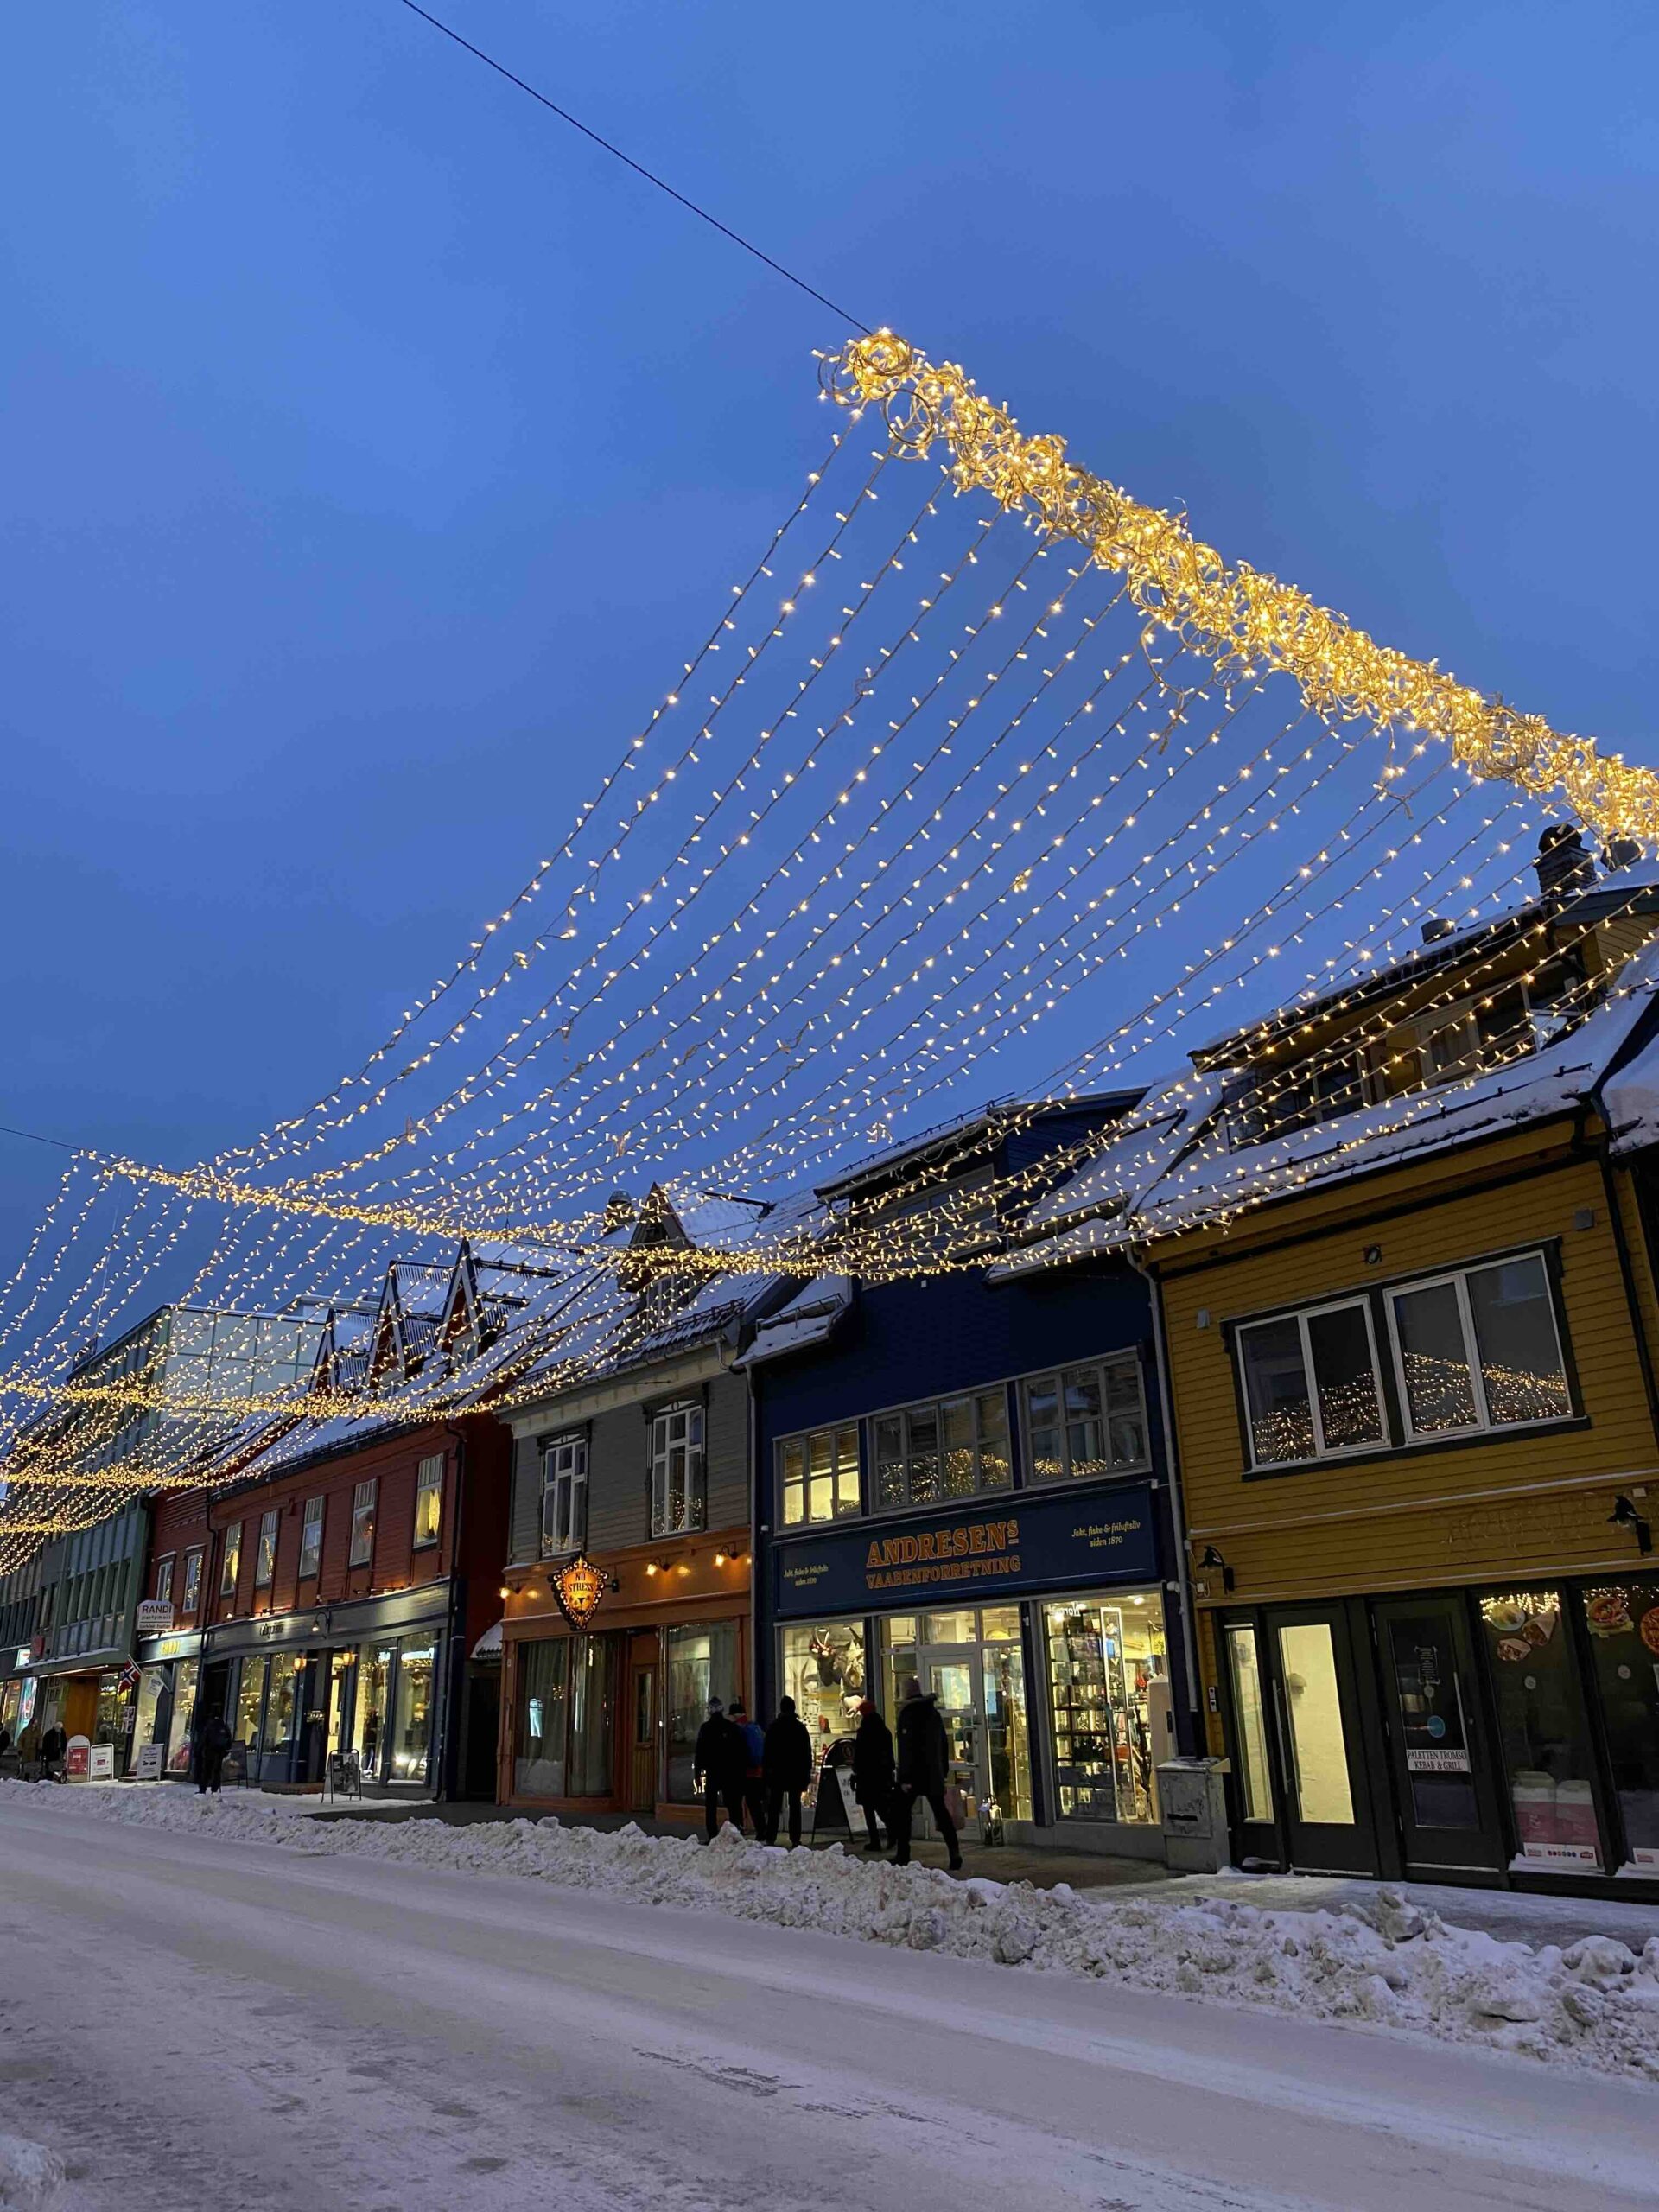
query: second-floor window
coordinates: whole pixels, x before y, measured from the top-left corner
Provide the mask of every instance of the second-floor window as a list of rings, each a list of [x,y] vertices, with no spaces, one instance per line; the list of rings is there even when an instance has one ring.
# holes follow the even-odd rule
[[[185,1555],[183,1585],[180,1611],[188,1617],[196,1611],[200,1599],[203,1559],[203,1551],[200,1548],[189,1549]]]
[[[281,1513],[274,1508],[262,1516],[258,1534],[256,1560],[255,1588],[269,1587],[273,1581]]]
[[[222,1596],[233,1596],[237,1589],[239,1575],[243,1523],[238,1522],[226,1531],[221,1572],[220,1592]]]
[[[378,1483],[372,1478],[357,1484],[354,1489],[348,1563],[353,1567],[371,1565],[373,1553]]]
[[[579,1434],[555,1439],[543,1447],[542,1454],[542,1502],[541,1549],[543,1558],[581,1549],[587,1536],[588,1450],[586,1437]]]
[[[1406,1428],[1412,1438],[1564,1418],[1573,1409],[1543,1255],[1534,1253],[1394,1288],[1387,1295]]]
[[[778,1446],[780,1524],[786,1528],[857,1515],[860,1510],[858,1431],[855,1423],[784,1440]]]
[[[706,1490],[702,1406],[698,1402],[685,1402],[663,1408],[653,1415],[651,1427],[651,1535],[654,1537],[702,1529],[706,1525]]]
[[[319,1496],[306,1499],[304,1506],[297,1576],[302,1580],[315,1577],[319,1573],[323,1534],[325,1502],[323,1497]]]
[[[1022,1385],[1031,1483],[1084,1478],[1128,1471],[1147,1465],[1149,1454],[1139,1357],[1131,1353],[1026,1380]]]
[[[905,1505],[918,1507],[1009,1487],[1012,1480],[1006,1390],[1001,1387],[915,1406],[877,1416],[872,1422],[876,1505],[882,1510]]]
[[[1363,1298],[1338,1301],[1239,1329],[1237,1341],[1252,1459],[1256,1465],[1274,1465],[1379,1447],[1387,1438],[1369,1301]]]
[[[444,1454],[440,1453],[425,1458],[417,1465],[413,1541],[416,1548],[435,1544],[439,1538],[442,1509],[442,1490],[445,1463]]]
[[[172,1599],[175,1567],[175,1558],[169,1555],[158,1560],[156,1567],[154,1596],[157,1601],[166,1603]]]

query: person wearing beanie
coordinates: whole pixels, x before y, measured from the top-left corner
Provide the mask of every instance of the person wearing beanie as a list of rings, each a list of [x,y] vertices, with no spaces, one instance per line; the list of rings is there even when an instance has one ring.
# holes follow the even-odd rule
[[[802,1834],[802,1796],[812,1784],[813,1751],[810,1734],[798,1715],[794,1699],[786,1695],[780,1699],[779,1713],[765,1732],[762,1759],[766,1810],[764,1841],[775,1845],[785,1806],[787,1800],[790,1845],[798,1847]]]
[[[693,1751],[693,1785],[703,1796],[706,1840],[712,1842],[719,1827],[719,1808],[723,1799],[729,1816],[741,1831],[744,1770],[747,1751],[741,1732],[726,1715],[721,1699],[711,1695]]]
[[[860,1724],[853,1744],[852,1774],[854,1794],[865,1815],[868,1834],[868,1849],[874,1852],[884,1847],[878,1821],[885,1821],[892,1827],[891,1811],[895,1780],[895,1757],[893,1736],[878,1708],[867,1698],[859,1704]]]

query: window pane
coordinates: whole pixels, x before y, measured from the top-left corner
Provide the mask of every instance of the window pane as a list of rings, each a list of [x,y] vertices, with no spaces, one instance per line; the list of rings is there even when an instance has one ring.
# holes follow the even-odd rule
[[[1226,1631],[1238,1751],[1237,1767],[1244,1820],[1268,1822],[1273,1818],[1265,1707],[1255,1630],[1247,1625],[1230,1626]]]
[[[1448,1282],[1395,1294],[1393,1300],[1411,1424],[1415,1432],[1427,1433],[1465,1428],[1476,1425],[1478,1416],[1464,1340],[1461,1316],[1454,1284]]]
[[[235,1738],[256,1753],[263,1747],[262,1722],[268,1662],[262,1658],[247,1660],[243,1662],[236,1709]]]
[[[906,1415],[907,1436],[911,1502],[918,1505],[935,1502],[940,1496],[939,1433],[937,1410],[931,1408],[913,1409]]]
[[[1604,1864],[1591,1780],[1591,1754],[1570,1639],[1562,1621],[1560,1592],[1551,1590],[1491,1594],[1479,1599],[1488,1664],[1498,1711],[1500,1746],[1523,1860],[1599,1871]]]
[[[1392,1618],[1388,1624],[1387,1664],[1398,1710],[1414,1818],[1418,1827],[1475,1831],[1481,1824],[1450,1611],[1443,1605]]]
[[[808,1440],[810,1471],[808,1518],[816,1523],[833,1518],[835,1497],[835,1454],[832,1432],[817,1432]]]
[[[1353,1821],[1340,1695],[1332,1630],[1327,1622],[1313,1622],[1280,1628],[1279,1650],[1288,1718],[1293,1770],[1291,1779],[1300,1821],[1308,1823],[1347,1826]]]
[[[971,1398],[964,1397],[946,1401],[939,1409],[943,1425],[944,1487],[946,1496],[957,1497],[972,1495],[976,1485],[974,1408]]]
[[[837,1516],[856,1515],[859,1510],[858,1433],[856,1427],[846,1427],[837,1433],[836,1449],[836,1483],[835,1510]]]
[[[1466,1281],[1490,1417],[1497,1424],[1563,1417],[1571,1411],[1567,1380],[1558,1344],[1546,1268],[1541,1257],[1534,1255],[1471,1272]]]
[[[1074,1478],[1099,1475],[1108,1471],[1102,1414],[1101,1385],[1098,1372],[1093,1369],[1070,1370],[1063,1376],[1067,1454],[1070,1472]]]
[[[874,1445],[877,1469],[877,1503],[883,1507],[903,1503],[905,1497],[905,1478],[901,1424],[898,1415],[886,1415],[874,1422]]]
[[[1583,1591],[1583,1600],[1613,1781],[1623,1816],[1629,1864],[1649,1875],[1659,1869],[1659,1664],[1656,1664],[1655,1646],[1659,1643],[1659,1578],[1650,1573],[1644,1578],[1592,1586]]]
[[[1311,1457],[1315,1448],[1313,1421],[1299,1326],[1293,1319],[1254,1325],[1240,1332],[1239,1343],[1253,1454],[1257,1464],[1278,1464]]]
[[[1011,1463],[1008,1447],[1007,1395],[1000,1389],[979,1394],[975,1401],[979,1439],[979,1485],[983,1491],[1006,1488],[1011,1484]]]
[[[1373,1367],[1369,1328],[1364,1308],[1357,1304],[1309,1316],[1307,1327],[1325,1451],[1339,1451],[1382,1441],[1385,1434]]]
[[[784,1444],[781,1453],[782,1483],[782,1520],[785,1526],[798,1525],[804,1517],[804,1451],[799,1440]]]
[[[1031,1478],[1038,1482],[1059,1479],[1065,1473],[1058,1421],[1058,1389],[1053,1377],[1043,1377],[1028,1382],[1025,1387],[1027,1421],[1032,1459]]]
[[[565,1791],[565,1740],[569,1639],[556,1639],[524,1644],[519,1654],[519,1694],[516,1717],[515,1794],[531,1797],[563,1797]]]

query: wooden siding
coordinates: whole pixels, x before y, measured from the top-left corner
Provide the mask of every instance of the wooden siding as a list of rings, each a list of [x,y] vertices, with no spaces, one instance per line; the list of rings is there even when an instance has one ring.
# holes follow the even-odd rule
[[[1536,1131],[1263,1210],[1233,1226],[1154,1249],[1164,1284],[1166,1329],[1189,1529],[1196,1546],[1215,1541],[1236,1576],[1236,1602],[1444,1585],[1630,1565],[1628,1540],[1607,1525],[1615,1489],[1659,1473],[1659,1452],[1599,1162],[1574,1150],[1560,1127],[1544,1144]],[[1557,1240],[1565,1327],[1586,1425],[1341,1460],[1248,1480],[1228,1321],[1476,1261],[1487,1254]],[[1199,1602],[1223,1602],[1217,1577]],[[1381,1247],[1380,1262],[1367,1265],[1365,1247]]]

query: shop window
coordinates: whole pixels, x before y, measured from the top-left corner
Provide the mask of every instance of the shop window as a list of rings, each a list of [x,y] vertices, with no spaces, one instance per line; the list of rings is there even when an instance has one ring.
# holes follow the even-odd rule
[[[861,1619],[792,1624],[779,1630],[779,1678],[782,1692],[794,1699],[799,1718],[807,1727],[819,1760],[837,1742],[850,1742],[859,1726],[858,1704],[868,1694],[865,1623]]]
[[[1160,1594],[1137,1593],[1104,1602],[1090,1599],[1051,1603],[1045,1607],[1059,1812],[1064,1818],[1147,1823],[1155,1819],[1153,1773],[1155,1751],[1151,1716],[1152,1685],[1167,1673],[1164,1613]]]
[[[261,1516],[256,1554],[255,1589],[269,1588],[273,1582],[280,1519],[280,1512],[273,1508]]]
[[[172,1554],[157,1560],[155,1571],[153,1596],[157,1602],[167,1603],[172,1599],[175,1560]]]
[[[877,1506],[881,1509],[926,1506],[1009,1487],[1012,1479],[1006,1391],[1001,1387],[908,1408],[875,1417],[872,1424]]]
[[[353,1718],[352,1745],[365,1777],[378,1778],[384,1746],[393,1650],[389,1647],[372,1647],[363,1649],[359,1660],[355,1707]]]
[[[1558,1590],[1504,1592],[1483,1596],[1479,1602],[1486,1655],[1498,1713],[1501,1752],[1523,1866],[1563,1866],[1599,1872],[1604,1864],[1592,1789],[1585,1713]]]
[[[354,1487],[348,1561],[350,1567],[356,1567],[372,1565],[374,1545],[378,1482],[374,1478],[358,1483]]]
[[[442,1488],[445,1465],[445,1456],[441,1453],[426,1457],[417,1465],[413,1542],[416,1548],[435,1544],[439,1539],[442,1508]]]
[[[189,1549],[185,1555],[181,1611],[187,1618],[196,1611],[200,1599],[204,1552],[200,1548]]]
[[[1571,1400],[1545,1262],[1536,1252],[1393,1289],[1387,1297],[1408,1434],[1415,1437],[1560,1419],[1571,1414]]]
[[[1256,1465],[1276,1465],[1376,1447],[1387,1442],[1370,1310],[1365,1300],[1350,1300],[1240,1327],[1236,1337],[1252,1461]]]
[[[1029,1457],[1028,1479],[1032,1484],[1101,1476],[1143,1467],[1149,1459],[1139,1357],[1131,1355],[1027,1379],[1022,1385]]]
[[[653,1415],[651,1430],[651,1535],[658,1538],[706,1527],[706,1482],[702,1408],[701,1402],[687,1402],[663,1408]]]
[[[1649,1878],[1659,1873],[1659,1576],[1590,1586],[1581,1596],[1612,1781],[1623,1821],[1627,1863]]]
[[[304,1506],[297,1573],[300,1580],[314,1579],[320,1572],[324,1526],[325,1500],[321,1495],[306,1499]]]
[[[397,1782],[424,1781],[427,1777],[431,1741],[437,1647],[431,1640],[404,1644],[400,1649],[397,1680],[397,1711],[387,1780]]]
[[[567,1796],[565,1759],[568,1724],[568,1682],[571,1639],[565,1637],[527,1643],[518,1647],[518,1691],[515,1718],[514,1795],[524,1797],[558,1799]]]
[[[270,1756],[290,1751],[297,1736],[302,1704],[302,1689],[306,1660],[302,1656],[275,1656],[270,1662],[270,1679],[265,1722],[265,1749]]]
[[[567,1768],[567,1793],[575,1797],[609,1796],[614,1789],[613,1719],[615,1707],[617,1662],[621,1639],[608,1635],[576,1637],[571,1660],[570,1732]]]
[[[243,1525],[239,1521],[226,1531],[221,1572],[220,1595],[226,1597],[234,1597],[238,1584]]]
[[[860,1511],[858,1429],[854,1423],[785,1440],[778,1446],[780,1523],[786,1528],[855,1516]]]
[[[168,1730],[166,1759],[167,1771],[171,1775],[188,1774],[191,1760],[191,1745],[199,1667],[198,1660],[180,1661],[174,1669],[172,1708]]]
[[[664,1631],[665,1681],[664,1718],[667,1743],[666,1788],[669,1802],[693,1803],[692,1766],[696,1734],[706,1715],[709,1699],[716,1695],[728,1704],[739,1694],[737,1626],[733,1621],[672,1627]]]
[[[556,1438],[543,1448],[542,1455],[543,1487],[541,1549],[543,1558],[581,1549],[586,1542],[588,1510],[588,1444],[584,1434]]]
[[[263,1727],[268,1663],[264,1658],[249,1658],[242,1662],[235,1711],[234,1738],[245,1745],[252,1758],[264,1749]]]

